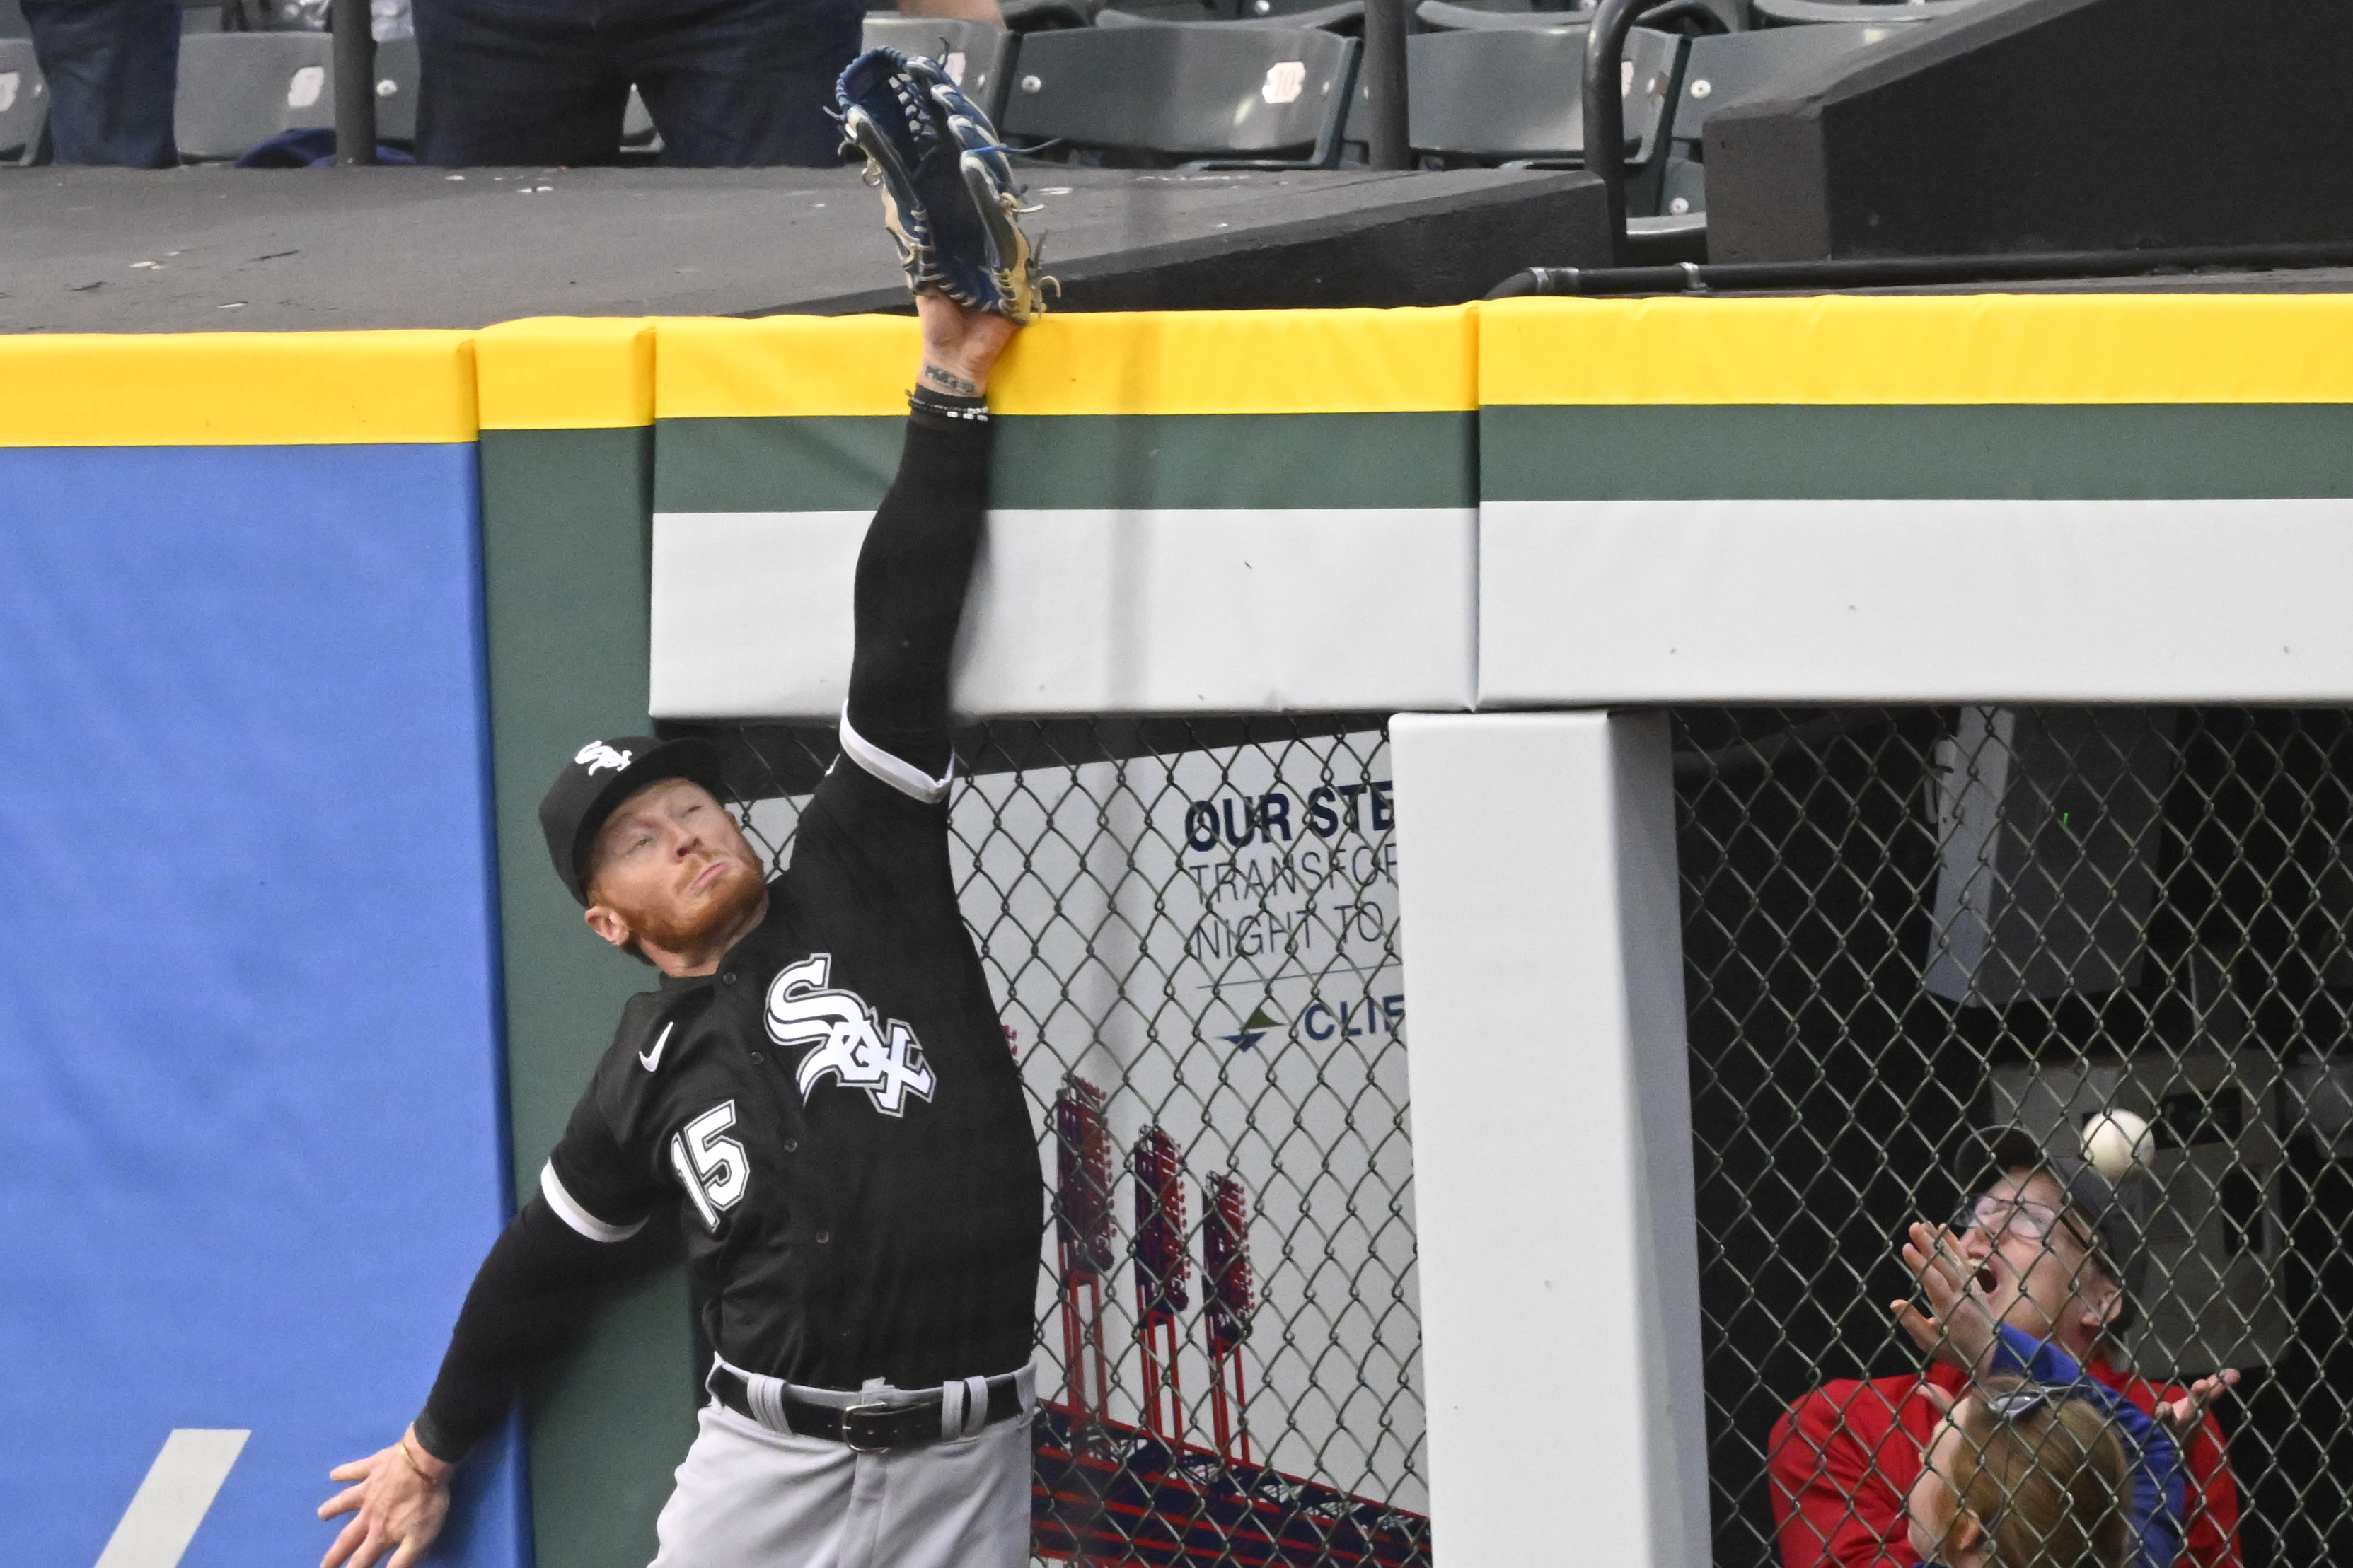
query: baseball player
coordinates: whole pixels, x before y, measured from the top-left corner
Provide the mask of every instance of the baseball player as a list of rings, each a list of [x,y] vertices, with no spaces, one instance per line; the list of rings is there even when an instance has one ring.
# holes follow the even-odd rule
[[[658,987],[631,1000],[532,1197],[480,1267],[426,1407],[393,1447],[332,1472],[350,1487],[320,1508],[322,1520],[350,1514],[323,1564],[408,1568],[441,1527],[452,1467],[503,1418],[523,1371],[558,1350],[640,1226],[671,1215],[683,1228],[714,1356],[697,1435],[659,1521],[657,1568],[1012,1568],[1028,1558],[1033,1389],[1029,1355],[1044,1194],[1025,1093],[955,897],[944,828],[953,761],[945,725],[949,655],[982,523],[992,434],[983,392],[996,360],[1035,303],[1008,168],[985,120],[932,64],[880,50],[855,62],[839,88],[847,135],[867,156],[916,293],[923,348],[898,473],[869,530],[856,567],[854,658],[837,761],[802,814],[790,868],[772,880],[723,805],[718,754],[702,740],[603,739],[581,747],[547,793],[540,816],[555,868],[597,935],[660,971]]]

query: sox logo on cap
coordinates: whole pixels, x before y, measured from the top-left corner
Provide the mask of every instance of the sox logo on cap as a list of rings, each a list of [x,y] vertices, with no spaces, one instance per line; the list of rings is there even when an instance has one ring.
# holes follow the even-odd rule
[[[587,773],[592,776],[601,769],[609,768],[616,770],[626,768],[632,758],[633,752],[616,749],[600,740],[583,747],[574,757],[575,764],[586,764]]]

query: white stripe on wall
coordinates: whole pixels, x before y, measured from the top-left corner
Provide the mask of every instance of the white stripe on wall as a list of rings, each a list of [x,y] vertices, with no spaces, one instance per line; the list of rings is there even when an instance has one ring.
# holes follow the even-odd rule
[[[96,1563],[96,1568],[176,1568],[250,1435],[247,1430],[177,1429],[171,1432]]]
[[[1470,509],[1305,509],[1301,510],[1016,510],[992,512],[960,638],[953,702],[966,716],[1467,708],[1474,689],[1476,512]],[[653,534],[650,711],[659,718],[794,718],[830,721],[846,695],[855,559],[869,512],[658,513]]]
[[[1487,503],[1481,513],[1481,706],[1704,701],[2353,701],[2353,499],[2247,500],[1675,500]]]

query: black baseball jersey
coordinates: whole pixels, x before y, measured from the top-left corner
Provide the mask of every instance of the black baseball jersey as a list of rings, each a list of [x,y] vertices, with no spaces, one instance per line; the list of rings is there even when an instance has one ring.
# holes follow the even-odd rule
[[[712,1345],[734,1366],[810,1385],[850,1390],[877,1376],[904,1388],[1008,1371],[1029,1361],[1043,1209],[1042,1174],[1021,1082],[956,900],[947,853],[944,785],[859,739],[844,726],[845,752],[802,813],[789,868],[769,884],[769,912],[708,977],[664,979],[658,990],[632,999],[542,1179],[548,1203],[576,1230],[601,1240],[621,1240],[660,1204],[678,1205]]]

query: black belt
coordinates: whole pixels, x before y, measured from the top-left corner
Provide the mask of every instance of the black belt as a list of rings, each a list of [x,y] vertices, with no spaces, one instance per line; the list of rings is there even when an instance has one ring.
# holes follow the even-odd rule
[[[842,1443],[856,1452],[874,1454],[912,1450],[940,1442],[943,1398],[936,1389],[898,1396],[902,1402],[857,1405],[843,1408],[806,1400],[793,1394],[787,1387],[779,1403],[793,1433]],[[730,1366],[714,1365],[706,1386],[725,1407],[757,1423],[760,1418],[750,1404],[746,1381]],[[988,1377],[985,1426],[1013,1419],[1022,1412],[1018,1373]]]

